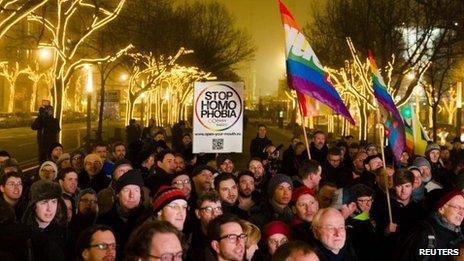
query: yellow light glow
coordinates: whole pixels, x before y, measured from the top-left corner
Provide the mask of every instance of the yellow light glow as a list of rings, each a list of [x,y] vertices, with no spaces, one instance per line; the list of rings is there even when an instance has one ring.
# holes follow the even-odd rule
[[[408,80],[413,80],[416,76],[414,72],[409,72],[406,77],[407,77]]]
[[[39,48],[39,58],[41,61],[45,61],[49,60],[52,56],[52,50],[49,48]]]
[[[87,93],[91,93],[93,90],[93,77],[92,66],[90,64],[86,64],[84,67],[87,73],[86,90]]]
[[[129,77],[127,73],[122,73],[119,78],[121,82],[123,82],[127,81]]]

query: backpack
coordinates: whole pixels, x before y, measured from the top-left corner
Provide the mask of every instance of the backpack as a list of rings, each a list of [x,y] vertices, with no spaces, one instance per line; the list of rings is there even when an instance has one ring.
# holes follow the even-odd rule
[[[413,229],[406,234],[400,237],[396,245],[395,252],[394,257],[395,255],[395,260],[409,260],[417,255],[416,250],[414,247],[418,239],[417,237],[419,234],[423,234],[423,231],[426,231],[427,237],[427,244],[426,249],[432,249],[436,248],[436,234],[434,229],[430,222],[423,220],[418,223]],[[425,256],[420,259],[425,261],[430,259],[430,256]],[[408,255],[404,255],[405,252]]]

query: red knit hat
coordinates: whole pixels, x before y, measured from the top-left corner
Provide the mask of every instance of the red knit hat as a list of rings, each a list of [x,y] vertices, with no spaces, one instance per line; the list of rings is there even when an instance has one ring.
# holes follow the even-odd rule
[[[316,198],[315,193],[313,190],[303,185],[304,186],[299,187],[293,191],[292,198],[292,202],[295,203],[297,203],[296,202],[300,196],[305,195],[303,194],[308,194]]]
[[[162,186],[155,195],[154,198],[153,203],[154,213],[156,214],[168,204],[173,201],[179,199],[183,199],[183,200],[187,201],[185,193],[181,190],[177,188],[169,186]]]
[[[453,198],[456,196],[462,196],[464,199],[464,194],[462,191],[458,190],[453,190],[447,193],[438,200],[435,204],[435,210],[437,210],[444,206],[446,204]]]
[[[289,228],[288,227],[284,222],[280,221],[273,221],[269,223],[265,226],[264,240],[265,239],[266,240],[269,238],[273,235],[278,234],[282,234],[289,238],[291,233]]]

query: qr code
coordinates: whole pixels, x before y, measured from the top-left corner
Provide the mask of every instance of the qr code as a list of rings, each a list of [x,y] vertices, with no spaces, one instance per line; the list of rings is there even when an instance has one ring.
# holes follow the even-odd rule
[[[212,139],[212,149],[215,150],[222,150],[224,147],[224,139]]]

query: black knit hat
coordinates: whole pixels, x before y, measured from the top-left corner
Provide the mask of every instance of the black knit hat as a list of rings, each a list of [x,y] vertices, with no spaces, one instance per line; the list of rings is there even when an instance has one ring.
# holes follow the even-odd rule
[[[137,185],[141,188],[142,188],[144,184],[142,175],[141,174],[139,170],[132,169],[134,170],[130,170],[122,175],[116,182],[115,187],[115,194],[118,194],[124,186],[129,185]]]
[[[128,160],[124,158],[121,159],[115,162],[115,164],[114,164],[112,172],[114,172],[119,166],[124,165],[128,165],[132,166],[132,165],[131,161]]]
[[[57,142],[53,142],[50,146],[49,149],[49,153],[50,153],[52,152],[54,148],[59,147],[61,147],[63,150],[63,147],[61,143]]]

